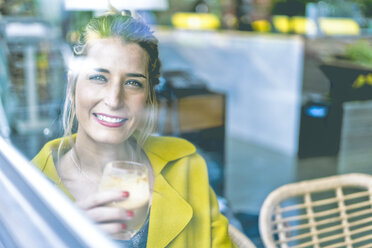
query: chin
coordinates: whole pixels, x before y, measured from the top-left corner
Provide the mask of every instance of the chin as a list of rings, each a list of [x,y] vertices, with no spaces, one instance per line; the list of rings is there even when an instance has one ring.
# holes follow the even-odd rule
[[[124,134],[122,133],[118,134],[108,133],[104,132],[99,134],[97,133],[92,136],[92,139],[99,143],[116,145],[120,144],[128,140],[131,135],[131,134],[129,135],[128,133]]]

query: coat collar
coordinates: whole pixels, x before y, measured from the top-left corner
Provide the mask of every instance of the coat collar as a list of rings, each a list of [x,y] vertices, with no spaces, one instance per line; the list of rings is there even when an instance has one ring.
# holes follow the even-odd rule
[[[174,137],[163,137],[151,136],[144,145],[143,149],[148,156],[155,155],[159,160],[155,161],[157,162],[152,164],[155,176],[160,173],[167,163],[181,158],[192,154],[196,152],[196,147],[189,142],[183,139]]]
[[[166,165],[170,162],[181,158],[187,156],[196,152],[196,148],[189,142],[185,140],[180,138],[170,137],[164,137],[150,136],[145,144],[143,148],[152,163],[153,168],[155,176],[159,174]],[[53,181],[59,185],[60,180],[54,164],[53,157],[53,152],[57,150],[62,139],[63,138],[59,138],[48,142],[42,149],[39,153],[32,161],[37,167],[47,175]],[[73,140],[75,140],[76,135],[73,135]],[[150,156],[152,159],[151,161]]]
[[[68,190],[64,185],[61,180],[61,179],[58,174],[57,170],[54,163],[54,158],[53,153],[57,154],[57,152],[61,139],[56,139],[51,141],[50,141],[46,144],[44,146],[31,162],[37,166],[45,175],[67,195],[70,199],[75,200],[71,193]]]

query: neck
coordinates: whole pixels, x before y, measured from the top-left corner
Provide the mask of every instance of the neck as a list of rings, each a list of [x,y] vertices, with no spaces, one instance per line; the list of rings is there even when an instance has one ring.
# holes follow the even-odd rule
[[[136,143],[134,139],[130,138],[123,142],[118,144],[112,144],[98,143],[93,140],[89,137],[81,135],[78,131],[74,148],[77,156],[82,170],[97,174],[101,174],[105,165],[109,162],[117,160],[133,160],[134,155],[136,151]]]

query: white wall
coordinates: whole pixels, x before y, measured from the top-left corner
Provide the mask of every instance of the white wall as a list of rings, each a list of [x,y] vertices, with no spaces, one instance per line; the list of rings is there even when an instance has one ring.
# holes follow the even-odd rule
[[[258,35],[239,32],[230,33],[224,32],[212,32],[168,31],[160,30],[155,33],[160,41],[160,56],[165,70],[174,69],[188,69],[208,82],[211,89],[225,92],[227,96],[227,112],[226,119],[228,136],[258,143],[292,156],[297,154],[300,116],[303,60],[303,40],[297,36],[265,35]]]

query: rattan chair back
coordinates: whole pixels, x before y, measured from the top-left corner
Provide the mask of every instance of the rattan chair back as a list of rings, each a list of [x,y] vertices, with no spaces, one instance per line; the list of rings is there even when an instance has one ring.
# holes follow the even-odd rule
[[[228,228],[228,232],[231,239],[234,244],[239,248],[256,248],[256,247],[250,239],[243,233],[235,227],[233,225],[229,224]]]
[[[306,181],[285,185],[271,192],[265,200],[260,212],[259,224],[261,237],[266,247],[272,248],[277,247],[283,248],[294,247],[298,248],[313,247],[341,248],[362,247],[372,247],[372,176],[361,174],[347,174]]]

